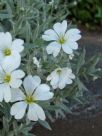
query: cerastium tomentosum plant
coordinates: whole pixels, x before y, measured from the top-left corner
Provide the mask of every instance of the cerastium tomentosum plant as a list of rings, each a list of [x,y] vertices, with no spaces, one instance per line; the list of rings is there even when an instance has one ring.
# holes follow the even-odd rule
[[[80,48],[78,52],[78,41],[81,37],[81,33],[79,29],[71,26],[65,19],[67,14],[65,5],[61,5],[61,0],[54,1],[34,0],[36,1],[22,0],[16,1],[10,0],[1,0],[0,5],[1,14],[0,15],[0,80],[0,114],[1,118],[0,122],[3,126],[0,131],[1,136],[9,135],[16,136],[20,135],[29,136],[34,135],[30,133],[31,128],[38,122],[46,128],[51,129],[49,125],[46,120],[46,117],[52,121],[57,118],[65,117],[66,113],[72,112],[71,110],[73,106],[73,101],[83,103],[82,99],[83,93],[87,89],[83,83],[84,80],[88,80],[89,77],[96,78],[101,77],[101,70],[95,67],[99,60],[99,56],[96,55],[86,62],[85,61],[85,49],[80,54]]]

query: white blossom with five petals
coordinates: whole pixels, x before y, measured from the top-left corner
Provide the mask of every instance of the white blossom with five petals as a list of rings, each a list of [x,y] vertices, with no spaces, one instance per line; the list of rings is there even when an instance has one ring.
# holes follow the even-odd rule
[[[5,32],[0,32],[0,64],[2,64],[2,62],[5,63],[7,63],[13,60],[16,62],[14,63],[19,63],[20,64],[21,59],[21,55],[20,54],[23,50],[24,48],[23,43],[24,45],[24,41],[20,39],[16,39],[12,41],[12,37],[10,33],[9,32],[3,33]]]
[[[4,99],[5,102],[9,102],[11,99],[11,88],[17,88],[21,86],[22,82],[22,80],[21,80],[25,75],[25,74],[22,70],[18,69],[17,70],[18,64],[17,64],[13,62],[15,61],[11,62],[12,61],[8,62],[8,64],[5,63],[4,65],[0,65],[0,101],[1,103]]]
[[[72,51],[78,49],[78,45],[77,42],[81,37],[79,29],[73,28],[72,28],[68,30],[67,29],[67,21],[65,20],[61,23],[59,23],[59,22],[55,24],[54,23],[53,29],[46,30],[44,33],[44,35],[42,35],[43,40],[47,41],[51,41],[51,44],[50,42],[46,49],[48,54],[53,54],[54,57],[56,57],[59,53],[61,49],[62,48],[64,52],[68,54],[72,54],[74,52]]]
[[[40,84],[41,82],[41,80],[39,76],[34,76],[28,75],[24,80],[23,85],[25,90],[25,94],[19,89],[14,90],[13,88],[12,93],[12,102],[17,102],[13,104],[11,108],[11,112],[10,110],[11,115],[15,117],[15,119],[20,119],[24,117],[26,111],[27,109],[27,117],[29,120],[36,121],[39,119],[41,120],[45,120],[45,114],[42,108],[36,103],[39,101],[43,101],[51,99],[53,97],[53,93],[51,92],[50,91],[50,87],[46,84]]]
[[[58,68],[53,71],[47,78],[47,81],[50,81],[50,83],[53,88],[54,89],[58,88],[63,89],[65,87],[66,87],[67,84],[71,84],[72,83],[72,79],[76,78],[75,77],[75,76],[72,72],[72,70],[66,67],[64,68]]]

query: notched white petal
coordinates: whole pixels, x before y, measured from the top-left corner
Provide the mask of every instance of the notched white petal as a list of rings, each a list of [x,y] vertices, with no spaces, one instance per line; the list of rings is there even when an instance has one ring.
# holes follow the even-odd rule
[[[23,47],[24,41],[20,39],[15,39],[12,43],[12,49],[13,49],[19,52],[20,54],[24,49],[24,45]]]
[[[41,84],[36,90],[33,95],[36,100],[48,100],[52,98],[54,94],[51,92],[50,91],[50,87],[46,84]]]
[[[33,82],[35,87],[34,88],[34,89],[38,87],[40,85],[41,81],[40,77],[36,75],[34,76],[33,77]]]
[[[14,119],[19,119],[23,118],[27,107],[27,104],[24,102],[18,102],[14,104],[13,104],[10,111],[10,114],[16,118]]]
[[[24,100],[25,96],[23,92],[18,88],[18,89],[11,88],[11,102],[14,102]]]
[[[59,53],[61,49],[61,45],[56,42],[51,42],[47,47],[46,49],[48,54],[53,54],[54,57],[56,57]]]
[[[18,70],[13,71],[11,75],[13,77],[11,78],[19,79],[23,78],[25,75],[25,74],[22,70],[18,69]]]
[[[39,105],[34,103],[35,104],[29,105],[28,116],[29,121],[30,120],[37,121],[38,119],[43,120],[45,120],[46,119],[45,114],[43,110]]]
[[[38,87],[41,82],[41,81],[40,77],[35,75],[36,76],[29,75],[24,79],[23,84],[23,85],[27,94],[30,95],[33,93],[35,88]]]

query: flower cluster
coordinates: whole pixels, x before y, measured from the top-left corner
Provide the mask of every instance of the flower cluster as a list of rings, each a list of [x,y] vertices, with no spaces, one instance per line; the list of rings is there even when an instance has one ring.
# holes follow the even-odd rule
[[[46,49],[47,53],[49,54],[53,54],[54,58],[55,56],[56,58],[59,53],[62,47],[63,51],[63,52],[67,53],[69,56],[70,61],[74,56],[73,50],[79,49],[78,48],[78,46],[77,41],[81,38],[80,31],[78,29],[74,28],[67,30],[67,21],[65,20],[61,23],[57,22],[59,23],[54,24],[53,29],[46,30],[42,36],[42,38],[46,41],[51,41],[51,43],[49,43]],[[75,76],[72,72],[71,68],[66,67],[62,68],[58,67],[60,68],[57,68],[47,77],[47,81],[50,81],[50,83],[53,88],[54,89],[58,88],[63,89],[67,84],[71,84],[72,83],[72,79],[76,78],[75,77]]]
[[[12,88],[19,88],[21,86],[22,82],[22,80],[21,80],[25,75],[25,73],[21,70],[17,68],[20,66],[21,61],[21,57],[20,53],[23,51],[24,47],[23,45],[24,41],[20,39],[15,39],[13,42],[12,39],[11,34],[9,32],[5,33],[1,32],[0,35],[0,42],[1,40],[0,45],[0,102],[2,102],[4,98],[5,102],[10,102],[11,98],[11,92]]]
[[[25,74],[22,70],[18,69],[21,63],[21,54],[19,54],[23,51],[24,47],[23,45],[24,41],[20,39],[15,39],[13,42],[12,39],[11,35],[9,32],[5,33],[1,32],[0,35],[0,41],[1,39],[0,48],[0,101],[1,103],[4,99],[5,102],[10,102],[14,103],[11,108],[11,112],[10,110],[11,115],[15,116],[16,119],[20,119],[23,118],[24,115],[27,108],[28,106],[28,111],[27,115],[29,120],[37,121],[38,119],[45,120],[45,114],[43,110],[37,103],[38,100],[42,101],[51,99],[53,97],[53,93],[51,92],[50,91],[50,87],[46,84],[40,84],[41,82],[41,80],[39,76],[33,76],[29,75],[26,77],[25,78],[23,82],[24,90],[24,94],[23,92],[20,88],[22,84],[22,79],[25,75]],[[35,64],[37,62],[36,58],[35,60]],[[37,65],[38,67],[38,62]]]
[[[75,76],[72,72],[72,69],[66,66],[64,67],[59,66],[54,69],[46,78],[46,81],[50,81],[50,83],[51,87],[45,83],[41,84],[41,80],[39,76],[37,75],[32,76],[31,74],[26,75],[28,74],[19,68],[21,64],[21,53],[24,49],[24,41],[20,39],[18,39],[12,40],[12,36],[9,32],[3,33],[5,32],[1,32],[0,35],[0,102],[5,101],[5,102],[9,102],[12,104],[10,112],[11,115],[15,117],[15,119],[20,119],[24,117],[26,115],[29,120],[37,121],[38,119],[43,120],[45,120],[45,115],[44,111],[40,105],[39,106],[39,101],[47,101],[53,98],[54,94],[51,90],[61,89],[65,88],[68,84],[72,84],[73,80],[74,78],[75,80]],[[74,53],[74,49],[75,51],[78,47],[77,41],[81,38],[80,31],[77,29],[71,29],[67,30],[67,21],[64,20],[62,23],[58,23],[54,24],[53,29],[46,30],[42,36],[42,39],[46,41],[52,41],[48,45],[46,49],[47,53],[49,54],[53,54],[54,58],[61,54],[60,53],[62,47],[63,52],[67,54],[69,59],[73,59]],[[37,69],[41,69],[41,63],[40,65],[41,60],[39,60],[34,56],[32,60],[35,66],[36,65]]]

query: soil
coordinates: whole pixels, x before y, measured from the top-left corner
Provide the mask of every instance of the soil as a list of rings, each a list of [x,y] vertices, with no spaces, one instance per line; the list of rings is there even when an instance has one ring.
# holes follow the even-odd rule
[[[67,117],[65,119],[61,120],[57,120],[53,123],[50,123],[52,128],[52,131],[49,131],[44,128],[41,126],[35,126],[35,128],[33,130],[34,134],[35,134],[38,136],[102,136],[102,79],[99,79],[94,82],[91,82],[88,87],[89,91],[89,96],[91,96],[89,102],[89,103],[86,107],[82,108],[82,111],[78,110],[74,112],[77,114],[71,115],[67,115]],[[83,37],[81,41],[80,39],[80,46],[85,46],[87,52],[87,56],[89,57],[97,53],[102,53],[102,32],[101,30],[91,31],[86,31],[85,29],[81,29],[83,30],[82,33]],[[102,67],[102,63],[100,63],[99,66]]]

